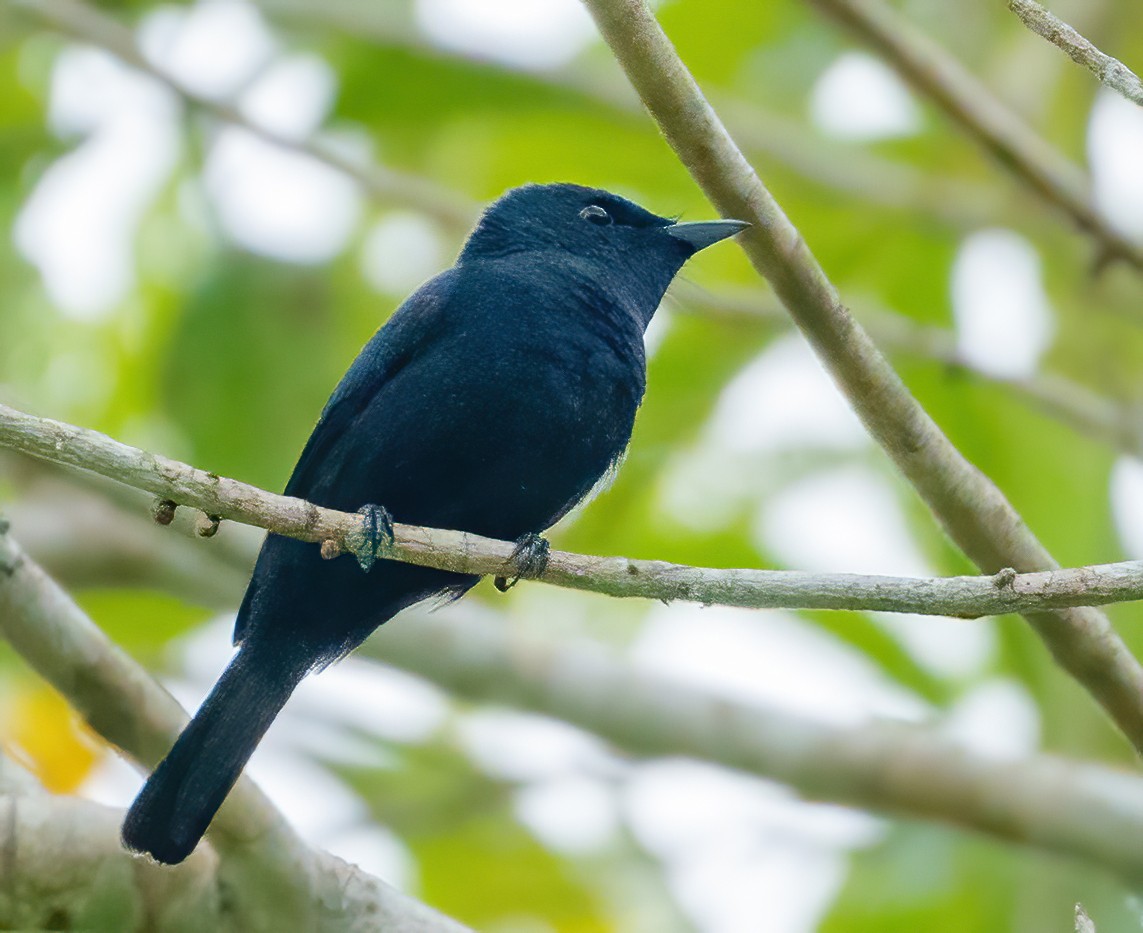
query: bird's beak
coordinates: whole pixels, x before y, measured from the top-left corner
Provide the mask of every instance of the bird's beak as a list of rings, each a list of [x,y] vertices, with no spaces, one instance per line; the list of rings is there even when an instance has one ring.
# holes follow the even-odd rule
[[[664,229],[667,233],[691,245],[696,252],[737,233],[750,226],[750,223],[739,220],[720,220],[714,221],[676,223]]]

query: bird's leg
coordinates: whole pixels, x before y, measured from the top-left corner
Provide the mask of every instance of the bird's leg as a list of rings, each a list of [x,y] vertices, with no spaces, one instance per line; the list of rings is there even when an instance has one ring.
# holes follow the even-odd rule
[[[347,543],[362,569],[366,572],[370,570],[378,556],[384,556],[395,540],[392,515],[385,507],[372,504],[367,504],[360,507],[357,511],[362,517],[360,530],[347,538]]]
[[[493,583],[499,591],[505,592],[513,586],[521,579],[530,579],[538,577],[547,567],[550,550],[550,543],[538,534],[529,532],[517,539],[509,563],[513,572],[512,577],[496,576]]]

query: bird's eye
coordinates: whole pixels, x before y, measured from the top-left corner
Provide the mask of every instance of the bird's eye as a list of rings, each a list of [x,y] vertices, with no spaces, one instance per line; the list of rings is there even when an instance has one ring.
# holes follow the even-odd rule
[[[598,205],[593,204],[586,207],[578,213],[580,218],[596,225],[605,226],[612,223],[612,219],[606,210]]]

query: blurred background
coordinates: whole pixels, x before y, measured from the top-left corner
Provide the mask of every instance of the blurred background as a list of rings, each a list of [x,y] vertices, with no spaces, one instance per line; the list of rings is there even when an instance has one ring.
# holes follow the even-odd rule
[[[451,263],[479,206],[523,182],[570,181],[612,189],[661,214],[707,219],[713,212],[641,110],[577,0],[203,0],[192,3],[0,3],[0,401],[278,491],[330,391],[361,345],[415,286]],[[473,705],[377,660],[353,658],[305,682],[255,756],[250,771],[305,837],[475,927],[495,931],[1038,931],[1071,929],[1072,904],[1081,900],[1101,930],[1138,929],[1143,910],[1122,884],[1090,867],[945,828],[801,802],[785,787],[692,761],[635,759],[568,725],[524,712]],[[1143,278],[1124,264],[1098,268],[1098,249],[906,87],[890,69],[800,0],[672,0],[656,8],[681,55],[844,296],[943,430],[1000,487],[1063,565],[1143,558]],[[858,422],[738,250],[726,245],[691,262],[649,331],[649,387],[629,454],[612,487],[551,533],[560,549],[700,564],[916,575],[972,573]],[[442,612],[549,639],[600,640],[634,665],[716,693],[846,725],[878,716],[931,724],[975,749],[1003,758],[1042,750],[1126,765],[1132,753],[1017,617],[972,622],[871,613],[757,612],[628,601],[525,583],[503,597],[486,584]],[[110,635],[193,709],[226,663],[233,615],[259,535],[227,525],[216,539],[198,542],[149,525],[144,499],[2,454],[0,500],[18,538]],[[1099,210],[1124,234],[1143,239],[1143,112],[1108,92],[995,3],[910,0],[894,8],[956,55],[1053,146],[1090,173]],[[0,645],[0,742],[53,789],[124,806],[141,784],[135,771],[80,727],[64,703]],[[1143,64],[1143,5],[1125,0],[1072,0],[1052,8],[1130,66]],[[1143,654],[1142,610],[1129,604],[1110,613],[1132,650]]]

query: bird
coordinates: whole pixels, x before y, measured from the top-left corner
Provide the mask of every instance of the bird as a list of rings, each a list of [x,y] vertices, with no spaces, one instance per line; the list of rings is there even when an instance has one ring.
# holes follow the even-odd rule
[[[677,222],[603,189],[554,182],[511,189],[484,210],[453,264],[415,291],[365,345],[329,398],[284,491],[329,509],[360,512],[375,544],[392,533],[392,522],[454,529],[516,543],[517,575],[537,571],[546,559],[545,531],[581,501],[625,452],[646,385],[644,333],[673,278],[693,254],[750,226],[741,220]],[[320,546],[271,533],[266,537],[237,615],[233,639],[238,651],[169,753],[152,773],[126,815],[121,836],[126,848],[165,864],[179,864],[194,850],[264,734],[303,677],[344,657],[394,614],[429,597],[460,598],[480,577],[386,560],[358,562],[351,553],[324,560]]]

